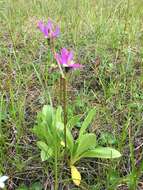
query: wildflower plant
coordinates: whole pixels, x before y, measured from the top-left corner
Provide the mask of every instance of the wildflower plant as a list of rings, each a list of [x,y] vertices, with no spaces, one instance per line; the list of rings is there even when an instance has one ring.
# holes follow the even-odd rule
[[[90,125],[96,114],[96,109],[94,108],[90,110],[80,127],[78,138],[75,140],[72,134],[72,130],[76,123],[80,118],[76,116],[72,118],[67,121],[67,94],[66,83],[67,81],[66,76],[67,72],[71,69],[80,69],[84,67],[80,64],[74,62],[74,55],[73,51],[65,48],[61,48],[60,53],[57,53],[54,43],[53,39],[59,37],[60,31],[59,26],[55,26],[55,24],[49,19],[46,25],[41,21],[39,21],[38,26],[40,30],[44,35],[50,42],[50,48],[54,58],[58,65],[60,70],[61,75],[60,80],[60,99],[61,107],[60,104],[56,110],[50,105],[44,105],[42,111],[38,114],[36,126],[32,129],[38,138],[37,145],[41,151],[41,157],[42,161],[52,160],[54,161],[55,181],[55,190],[59,189],[58,188],[58,169],[59,171],[58,164],[59,160],[64,160],[66,154],[66,161],[70,167],[72,179],[75,185],[79,186],[81,182],[81,175],[76,166],[78,161],[83,158],[104,158],[109,159],[118,158],[122,155],[118,151],[112,148],[108,147],[100,147],[97,142],[95,134],[87,132],[87,129]]]

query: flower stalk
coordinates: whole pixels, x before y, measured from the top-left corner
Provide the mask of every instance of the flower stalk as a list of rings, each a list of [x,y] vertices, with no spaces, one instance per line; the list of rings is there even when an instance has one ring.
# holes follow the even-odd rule
[[[64,120],[64,134],[65,148],[65,156],[66,158],[67,148],[67,140],[66,142],[67,131],[66,127],[67,123],[67,82],[66,77],[64,78],[62,78],[63,84],[63,106]]]

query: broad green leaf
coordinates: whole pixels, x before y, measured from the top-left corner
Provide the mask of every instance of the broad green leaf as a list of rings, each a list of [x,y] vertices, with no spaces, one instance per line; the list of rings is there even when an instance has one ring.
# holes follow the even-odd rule
[[[66,134],[67,145],[71,154],[72,154],[74,144],[74,140],[72,135],[69,129],[67,129]]]
[[[53,152],[51,148],[49,148],[48,151],[45,152],[44,150],[41,150],[41,160],[44,161],[48,160],[51,156],[52,158]]]
[[[62,121],[61,117],[62,113],[62,108],[63,107],[59,106],[56,111],[56,113],[53,120],[52,126],[52,130],[55,135],[55,130],[59,128],[60,128]]]
[[[48,158],[47,155],[45,151],[41,150],[41,159],[43,163],[44,161],[48,160],[49,156]]]
[[[62,122],[58,121],[56,123],[56,129],[63,131],[64,129],[64,124]]]
[[[88,127],[89,125],[92,121],[95,115],[96,111],[96,109],[94,108],[90,110],[82,125],[79,133],[79,137],[81,137],[81,135],[83,135],[85,131]]]
[[[54,132],[52,135],[52,125],[53,113],[53,109],[52,107],[48,105],[44,105],[42,110],[43,111],[39,113],[37,117],[37,123],[32,130],[37,136],[40,140],[44,140],[45,141],[49,143],[47,144],[51,144],[51,143],[53,139],[53,136]]]
[[[93,149],[95,150],[89,150],[82,154],[80,158],[86,157],[97,158],[103,158],[110,159],[117,158],[121,157],[121,156],[120,152],[112,148],[108,147],[99,147],[97,148]]]
[[[53,113],[54,111],[52,106],[48,105],[44,105],[42,111],[42,113],[44,117],[43,119],[47,122],[49,127],[51,126],[53,118]]]
[[[56,122],[56,126],[55,133],[56,133],[58,134],[54,137],[58,139],[56,140],[59,141],[63,140],[64,132],[64,124],[61,122]]]
[[[41,140],[45,140],[48,139],[48,135],[47,126],[43,123],[42,122],[40,123],[35,126],[34,127],[32,130],[35,135]]]
[[[41,141],[39,141],[38,140],[37,145],[41,150],[41,157],[42,161],[48,160],[53,154],[53,152],[51,148],[52,147],[50,147],[45,143]]]
[[[60,106],[59,105],[56,111],[56,122],[62,122],[62,107]]]
[[[41,141],[38,141],[37,144],[38,147],[42,150],[46,152],[47,150],[48,152],[49,147],[48,146],[45,142]]]
[[[79,122],[80,118],[81,117],[77,115],[77,116],[72,117],[68,122],[67,125],[67,129],[68,127],[71,131],[73,127]]]
[[[78,146],[76,152],[75,157],[79,155],[92,148],[95,148],[96,144],[96,135],[91,133],[90,134],[86,134],[81,136],[80,138],[79,136],[78,142]]]
[[[33,131],[36,136],[37,134],[37,137],[41,140],[46,141],[44,142],[48,142],[49,145],[55,142],[52,141],[54,141],[53,134],[52,134],[48,125],[41,121],[41,123],[39,122],[40,123],[35,126],[34,127],[32,130]]]
[[[73,147],[70,163],[71,161],[71,165],[73,165],[75,162],[75,157],[78,145],[78,142],[76,141],[73,146]],[[80,158],[76,158],[76,162],[78,159]]]

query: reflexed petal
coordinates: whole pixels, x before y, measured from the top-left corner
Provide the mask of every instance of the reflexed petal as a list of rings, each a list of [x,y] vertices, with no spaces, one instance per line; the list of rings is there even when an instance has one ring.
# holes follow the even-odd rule
[[[71,50],[68,54],[68,62],[72,61],[73,59],[73,52]]]
[[[57,53],[55,53],[55,58],[58,63],[62,64],[62,60],[60,55]]]
[[[43,32],[45,36],[45,37],[49,37],[49,31],[47,26],[44,26],[44,32]]]
[[[38,22],[38,28],[42,31],[40,32],[44,32],[44,27],[45,29],[44,23],[41,21]]]
[[[64,48],[61,50],[61,54],[62,64],[68,64],[68,55],[69,53],[67,49],[65,48]]]
[[[60,33],[60,29],[57,25],[55,32],[53,32],[53,37],[58,37]]]
[[[66,55],[66,57],[69,53],[69,52],[66,48],[62,48],[61,53],[61,55]]]
[[[52,31],[53,27],[53,24],[51,20],[49,18],[48,20],[47,27],[49,31]]]

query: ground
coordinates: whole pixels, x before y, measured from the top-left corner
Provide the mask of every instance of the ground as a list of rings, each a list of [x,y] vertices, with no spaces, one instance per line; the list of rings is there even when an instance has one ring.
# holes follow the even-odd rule
[[[8,182],[8,189],[17,189],[21,185],[30,186],[37,182],[44,186],[49,185],[48,180],[52,180],[52,171],[48,170],[49,166],[48,163],[41,163],[39,150],[36,144],[36,138],[31,130],[35,123],[37,114],[41,109],[44,104],[49,104],[49,94],[55,107],[60,103],[58,96],[58,69],[50,65],[56,65],[44,37],[37,28],[38,19],[46,21],[49,17],[59,24],[61,30],[61,34],[56,43],[57,49],[61,47],[65,47],[73,49],[75,53],[75,60],[84,65],[83,69],[70,72],[68,78],[68,117],[78,114],[82,115],[95,106],[98,113],[89,129],[97,135],[99,144],[108,145],[112,146],[117,149],[122,153],[122,158],[115,160],[84,159],[77,165],[82,174],[86,189],[101,190],[109,189],[126,190],[143,189],[143,160],[143,94],[143,1],[133,0],[102,0],[98,1],[94,0],[34,0],[29,1],[23,0],[0,0],[0,110],[0,174],[6,174],[11,177]],[[65,176],[70,178],[69,169],[65,166]],[[72,189],[73,185],[70,184],[66,189]],[[52,189],[52,182],[51,187],[47,187]]]

